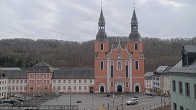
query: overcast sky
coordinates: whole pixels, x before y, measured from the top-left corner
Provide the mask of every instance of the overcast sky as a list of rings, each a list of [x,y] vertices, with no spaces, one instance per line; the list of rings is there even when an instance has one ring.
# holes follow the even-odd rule
[[[100,13],[101,0],[0,0],[0,39],[15,38],[47,39],[69,40],[74,41],[82,41],[91,40],[95,39],[98,29],[98,21]],[[190,38],[196,36],[196,0],[136,0],[136,12],[139,24],[139,31],[142,37],[174,38]],[[133,11],[133,4],[132,0],[103,0],[103,11],[106,22],[106,32],[108,36],[128,36],[130,32],[130,24]]]

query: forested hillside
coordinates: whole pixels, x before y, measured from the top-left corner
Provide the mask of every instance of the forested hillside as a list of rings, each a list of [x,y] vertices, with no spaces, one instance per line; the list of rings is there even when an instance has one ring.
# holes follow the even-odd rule
[[[93,67],[94,65],[94,40],[90,41],[80,42],[73,41],[51,40],[47,40],[41,39],[37,40],[25,39],[2,39],[4,40],[0,40],[0,66],[7,67],[30,67],[36,63],[42,60],[43,60],[48,63],[54,67]],[[144,45],[145,65],[145,71],[152,71],[160,65],[174,65],[181,57],[180,53],[183,45],[187,45],[196,44],[196,38],[188,39],[169,39],[147,38],[143,38]],[[109,40],[111,41],[115,39],[110,37]],[[121,38],[124,39],[126,38]]]

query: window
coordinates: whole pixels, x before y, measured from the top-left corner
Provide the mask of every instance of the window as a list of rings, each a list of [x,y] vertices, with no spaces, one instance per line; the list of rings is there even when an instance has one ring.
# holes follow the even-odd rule
[[[123,62],[119,61],[117,63],[117,69],[118,71],[122,70],[122,63]]]
[[[20,90],[24,89],[22,88],[24,87],[20,86]]]
[[[138,70],[139,70],[139,61],[135,61],[135,69]]]
[[[138,43],[135,43],[134,45],[134,49],[137,50],[138,50]]]
[[[100,48],[102,50],[104,50],[104,44],[102,42]]]
[[[9,80],[8,82],[10,85],[11,81],[11,80]]]
[[[184,107],[180,106],[180,110],[183,110],[183,108]]]
[[[90,83],[92,83],[92,79],[90,79]]]
[[[87,90],[87,88],[88,87],[84,86],[84,90]]]
[[[61,83],[61,80],[59,78],[58,83]]]
[[[79,80],[79,83],[81,83],[81,80]]]
[[[177,110],[177,106],[176,103],[173,103],[173,110]]]
[[[61,86],[58,86],[58,91],[61,90]]]
[[[19,90],[19,88],[20,87],[16,86],[16,90]]]
[[[53,83],[56,83],[56,80],[53,80]]]
[[[71,80],[68,80],[68,83],[71,83]]]
[[[189,98],[190,94],[190,84],[189,83],[185,83],[185,92],[186,96],[188,96]]]
[[[182,83],[183,82],[179,82],[179,94],[183,94]]]
[[[23,83],[23,80],[20,80],[20,83]]]
[[[196,84],[194,84],[194,97],[196,100]]]
[[[173,79],[172,84],[173,92],[176,92],[176,84],[174,80]]]
[[[54,85],[53,88],[54,92],[56,89],[56,87]]]
[[[128,87],[129,85],[127,81],[125,86]]]
[[[15,90],[15,88],[16,87],[12,86],[12,90]]]
[[[84,83],[86,83],[86,79],[85,78]]]
[[[81,90],[81,86],[79,86],[79,90]]]
[[[102,60],[100,63],[100,69],[103,70],[104,68],[104,62]]]
[[[126,72],[126,78],[128,78],[128,65],[126,65],[126,69],[125,74]]]
[[[66,80],[64,80],[64,83],[66,83]]]
[[[113,73],[114,73],[113,69],[113,65],[111,65],[111,77],[113,77]]]
[[[74,86],[74,90],[76,90],[76,86]]]
[[[19,80],[16,80],[16,83],[19,83]]]
[[[113,82],[111,82],[111,87],[114,87]]]
[[[74,80],[74,83],[76,83],[76,80]]]
[[[63,90],[66,90],[66,86],[63,86]]]

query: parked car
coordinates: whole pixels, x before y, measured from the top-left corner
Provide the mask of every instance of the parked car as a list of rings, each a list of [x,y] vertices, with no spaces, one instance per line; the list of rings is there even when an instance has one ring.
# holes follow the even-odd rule
[[[138,99],[136,98],[130,98],[127,102],[126,100],[126,104],[129,105],[133,105],[138,104]]]

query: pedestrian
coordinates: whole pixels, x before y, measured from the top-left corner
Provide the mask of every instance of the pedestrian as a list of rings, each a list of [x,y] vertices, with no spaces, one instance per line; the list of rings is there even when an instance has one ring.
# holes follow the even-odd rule
[[[118,110],[118,105],[116,109],[117,110]]]

